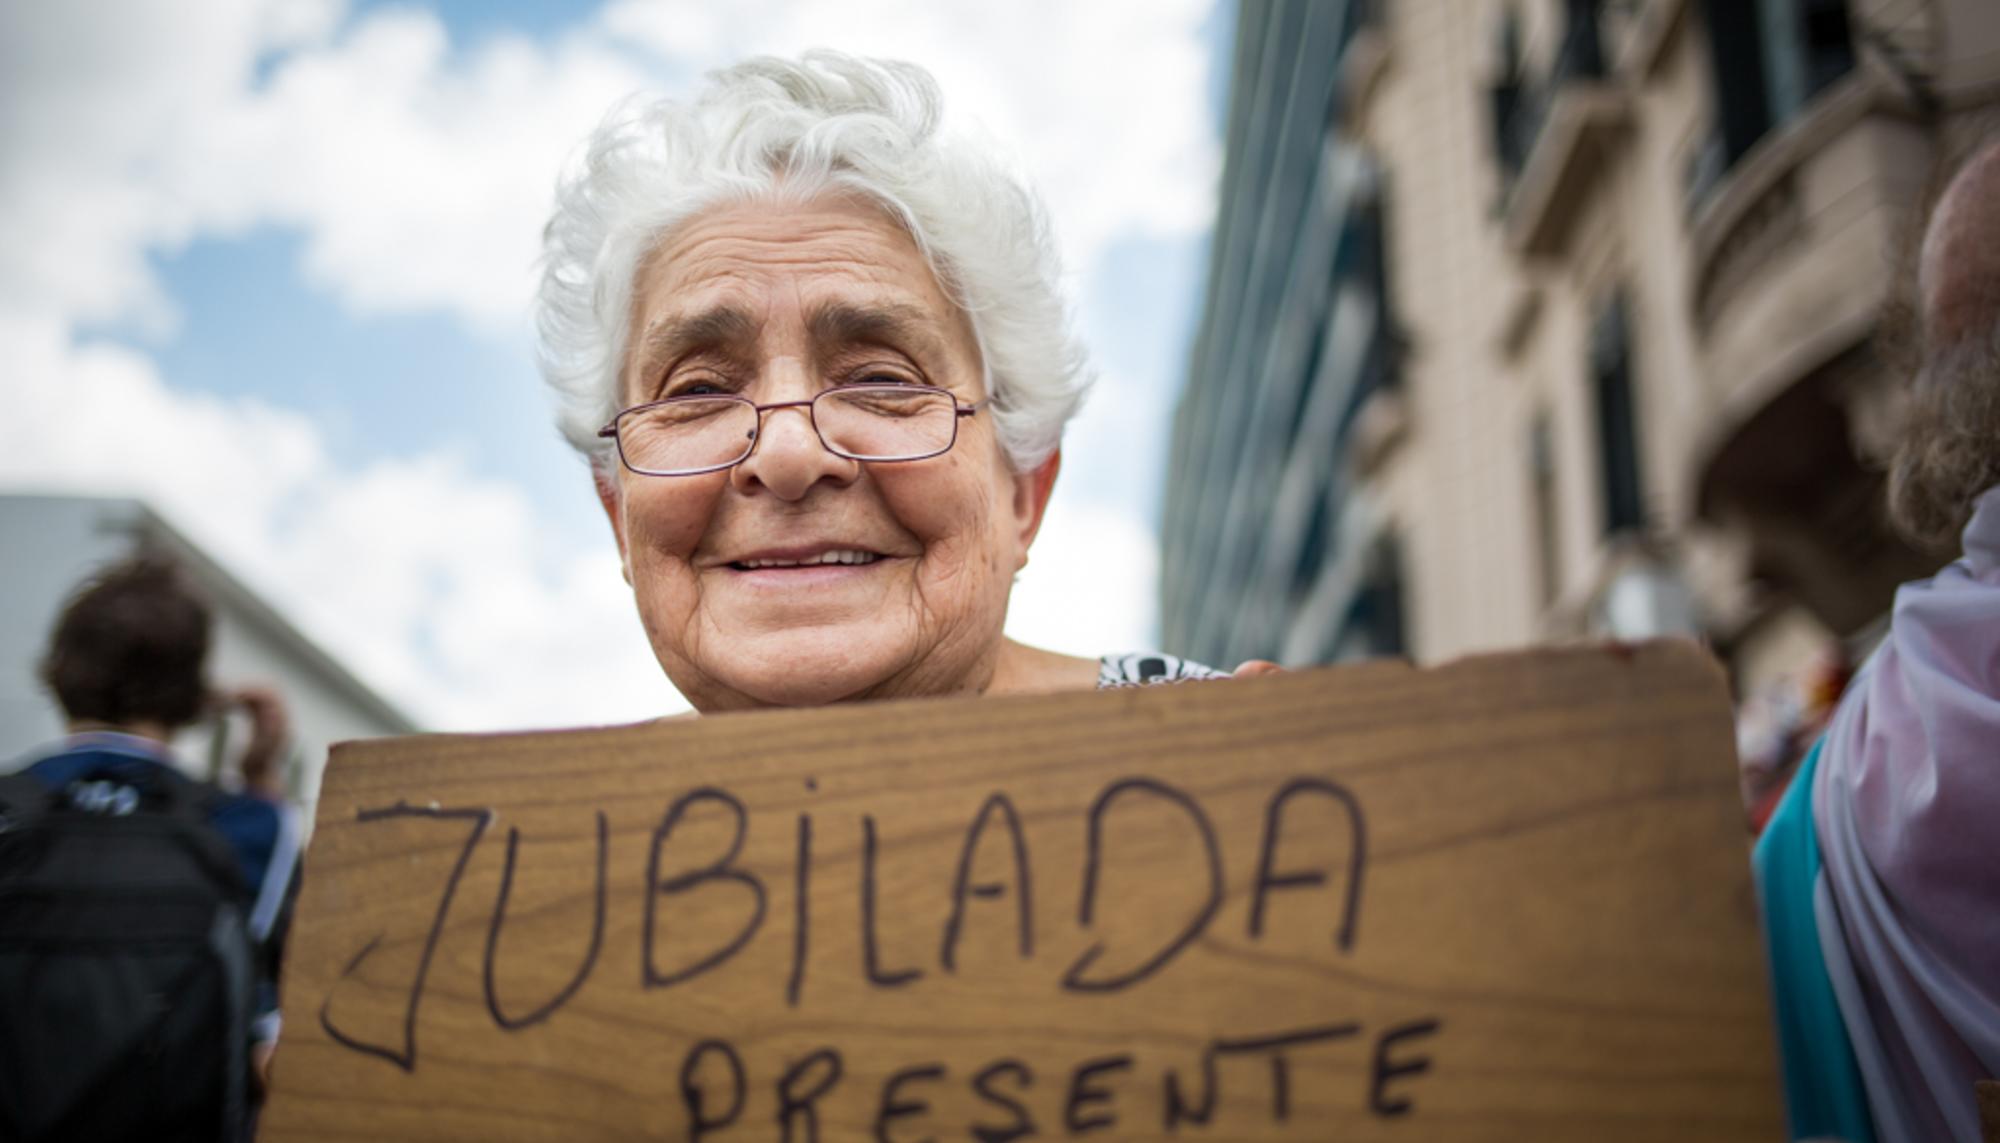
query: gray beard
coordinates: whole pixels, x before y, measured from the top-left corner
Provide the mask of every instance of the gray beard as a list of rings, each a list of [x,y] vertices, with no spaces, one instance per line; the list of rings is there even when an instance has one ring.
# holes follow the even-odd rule
[[[1928,548],[1953,549],[1979,495],[2000,482],[2000,324],[1988,336],[1969,338],[1945,349],[1926,351],[1923,366],[1911,385],[1889,477],[1889,507],[1893,523],[1911,539]]]

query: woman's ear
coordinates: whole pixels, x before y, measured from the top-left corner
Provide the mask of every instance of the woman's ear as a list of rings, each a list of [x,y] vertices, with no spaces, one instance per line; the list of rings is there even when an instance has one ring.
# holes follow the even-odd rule
[[[1061,463],[1061,453],[1059,447],[1040,465],[1028,472],[1015,475],[1012,511],[1017,531],[1021,564],[1025,565],[1028,550],[1039,532]]]
[[[591,467],[593,479],[598,498],[610,523],[619,550],[621,567],[624,579],[630,586],[632,578],[622,513],[622,492],[614,474],[594,463]]]

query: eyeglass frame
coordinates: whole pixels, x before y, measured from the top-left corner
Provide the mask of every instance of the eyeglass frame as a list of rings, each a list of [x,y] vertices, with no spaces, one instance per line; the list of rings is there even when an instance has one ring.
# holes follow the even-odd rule
[[[957,394],[941,387],[898,383],[890,384],[837,386],[823,390],[810,399],[760,404],[741,394],[725,393],[682,394],[623,408],[594,434],[601,439],[611,439],[623,467],[637,475],[667,477],[703,475],[736,467],[751,458],[763,435],[764,414],[771,410],[806,407],[808,420],[823,448],[836,456],[859,463],[903,463],[931,459],[951,451],[956,443],[959,420],[975,415],[992,403],[989,395],[969,404],[960,404]],[[951,401],[954,411],[951,437],[943,447],[932,452],[906,457],[880,458],[857,456],[832,446],[817,423],[816,404],[823,397],[858,390],[892,390],[905,393],[924,392],[940,394]],[[617,425],[625,416],[662,406],[694,400],[728,400],[751,407],[757,418],[756,429],[742,455],[726,463],[697,468],[660,471],[638,468],[626,457]]]

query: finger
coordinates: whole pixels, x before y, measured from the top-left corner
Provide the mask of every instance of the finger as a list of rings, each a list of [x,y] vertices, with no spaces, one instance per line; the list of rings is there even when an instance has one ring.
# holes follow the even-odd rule
[[[1232,673],[1234,678],[1247,678],[1280,673],[1284,671],[1283,667],[1273,661],[1252,659],[1244,662]]]

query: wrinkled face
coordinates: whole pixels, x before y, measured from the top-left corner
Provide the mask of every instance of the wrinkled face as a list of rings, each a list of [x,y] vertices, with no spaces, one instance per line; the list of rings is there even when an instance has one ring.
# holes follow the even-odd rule
[[[847,699],[979,691],[993,674],[1012,577],[1024,563],[1054,474],[1054,461],[1033,474],[1013,474],[997,444],[988,410],[959,420],[956,444],[943,456],[897,464],[844,460],[823,448],[804,407],[767,410],[751,456],[730,470],[693,476],[643,476],[616,465],[614,483],[599,485],[653,650],[676,687],[700,710],[820,704]],[[628,406],[684,393],[736,392],[761,404],[809,399],[832,386],[890,382],[943,387],[966,406],[985,398],[978,352],[963,314],[948,300],[908,234],[874,209],[835,199],[804,207],[744,205],[719,208],[675,229],[660,243],[637,275],[622,404]]]

